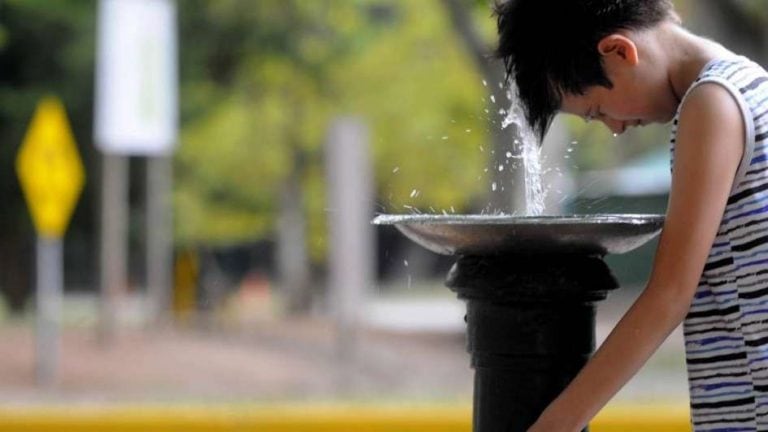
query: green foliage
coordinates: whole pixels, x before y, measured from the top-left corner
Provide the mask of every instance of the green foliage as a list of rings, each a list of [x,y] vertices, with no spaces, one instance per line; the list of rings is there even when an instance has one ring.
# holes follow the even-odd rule
[[[4,48],[7,43],[8,36],[8,32],[6,28],[0,24],[0,51]]]
[[[196,41],[183,62],[187,67],[182,93],[184,117],[182,143],[178,156],[176,206],[178,239],[183,242],[235,242],[267,237],[274,229],[280,187],[291,172],[298,172],[303,180],[312,255],[318,260],[325,252],[326,209],[322,151],[329,123],[336,116],[353,114],[364,118],[371,130],[379,209],[407,213],[404,205],[429,209],[462,209],[479,194],[484,183],[479,180],[486,155],[478,149],[486,142],[486,120],[481,117],[483,89],[480,80],[452,34],[450,25],[438,1],[312,1],[228,1],[182,3],[184,40]],[[411,199],[412,189],[420,192]]]
[[[485,156],[478,148],[486,143],[486,120],[480,116],[484,107],[482,82],[450,30],[450,25],[439,4],[431,2],[396,2],[401,20],[362,55],[338,66],[339,91],[343,93],[344,110],[365,115],[371,123],[381,206],[387,211],[407,212],[403,205],[419,207],[424,211],[466,207],[468,202],[479,193],[484,184],[476,178],[482,173]],[[410,198],[415,188],[419,195]]]
[[[737,4],[745,10],[756,22],[765,23],[768,19],[768,9],[766,9],[765,0],[740,0]]]

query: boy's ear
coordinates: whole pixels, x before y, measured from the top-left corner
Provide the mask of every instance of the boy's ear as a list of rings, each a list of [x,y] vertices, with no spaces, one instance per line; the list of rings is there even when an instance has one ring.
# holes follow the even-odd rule
[[[620,34],[612,34],[605,37],[598,42],[598,51],[603,57],[616,56],[626,62],[633,66],[639,62],[638,50],[636,45],[632,40],[625,36]]]

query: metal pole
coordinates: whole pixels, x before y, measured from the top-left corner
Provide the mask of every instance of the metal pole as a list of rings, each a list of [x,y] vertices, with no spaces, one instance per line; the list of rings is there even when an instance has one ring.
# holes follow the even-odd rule
[[[100,277],[100,287],[101,299],[100,306],[99,341],[103,344],[108,344],[113,341],[117,325],[118,301],[127,284],[127,229],[128,207],[128,160],[126,156],[104,153],[102,160],[101,236]]]
[[[326,166],[328,182],[330,233],[330,289],[332,293],[332,306],[335,313],[338,334],[337,345],[343,380],[348,377],[348,366],[353,362],[356,355],[357,331],[364,293],[372,281],[373,263],[373,232],[370,222],[372,214],[372,175],[368,147],[368,130],[361,120],[353,118],[343,118],[334,122],[331,128],[326,150]]]
[[[36,375],[38,384],[48,386],[55,383],[60,349],[60,337],[61,311],[63,288],[63,266],[62,239],[56,238],[38,237],[36,249],[37,261],[36,302],[37,306]]]
[[[146,192],[147,206],[146,251],[147,290],[152,310],[152,317],[156,323],[161,323],[166,316],[170,306],[172,275],[172,211],[170,203],[172,188],[172,161],[170,156],[156,156],[147,158],[147,188]]]

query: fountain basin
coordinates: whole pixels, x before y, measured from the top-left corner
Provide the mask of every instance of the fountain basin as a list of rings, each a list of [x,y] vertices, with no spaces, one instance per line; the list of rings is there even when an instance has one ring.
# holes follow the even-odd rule
[[[429,250],[442,255],[478,255],[482,256],[504,254],[568,254],[601,255],[626,253],[646,243],[662,230],[664,215],[636,214],[607,214],[602,215],[546,216],[523,217],[507,215],[380,215],[371,222],[377,225],[393,225],[414,242]]]

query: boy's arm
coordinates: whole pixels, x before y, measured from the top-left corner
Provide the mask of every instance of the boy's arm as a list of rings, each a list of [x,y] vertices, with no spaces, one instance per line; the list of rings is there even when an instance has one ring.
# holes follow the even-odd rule
[[[544,412],[530,431],[580,431],[639,369],[686,316],[722,218],[735,175],[744,150],[745,137],[744,124],[738,104],[724,87],[714,84],[702,84],[690,93],[681,111],[675,153],[675,164],[666,221],[661,236],[650,280],[645,290],[627,312],[592,358],[566,389]]]

